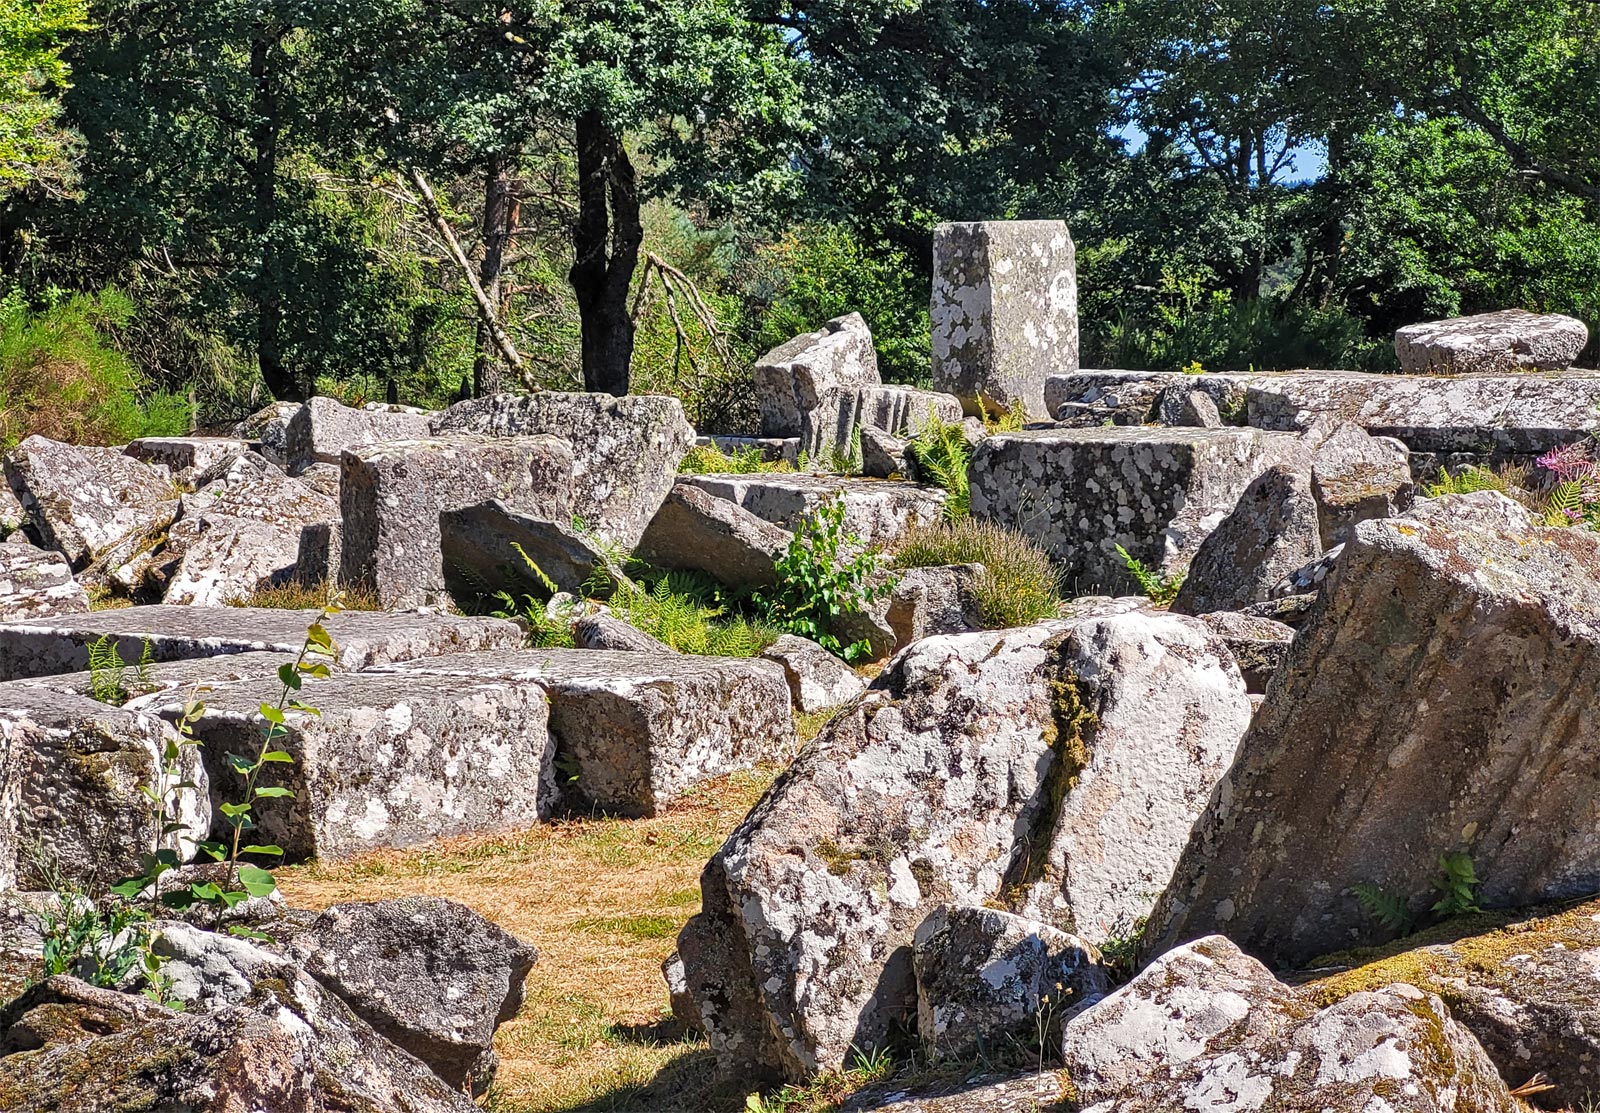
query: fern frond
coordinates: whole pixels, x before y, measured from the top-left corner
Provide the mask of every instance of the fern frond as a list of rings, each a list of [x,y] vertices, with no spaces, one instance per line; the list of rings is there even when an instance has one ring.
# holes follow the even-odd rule
[[[1415,923],[1414,918],[1401,897],[1372,884],[1362,883],[1353,886],[1352,890],[1365,913],[1387,930],[1403,935],[1410,933]]]

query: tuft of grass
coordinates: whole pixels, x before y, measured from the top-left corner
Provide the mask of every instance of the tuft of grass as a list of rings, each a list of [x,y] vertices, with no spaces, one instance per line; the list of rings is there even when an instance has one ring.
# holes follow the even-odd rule
[[[772,461],[766,460],[760,447],[751,447],[737,450],[731,454],[723,452],[714,445],[696,446],[688,452],[680,464],[678,470],[679,474],[748,474],[768,472],[791,472],[795,470],[788,462],[782,460]]]
[[[1031,624],[1057,616],[1061,602],[1058,572],[1043,549],[1021,533],[998,524],[966,517],[931,525],[918,525],[908,532],[893,553],[893,566],[901,569],[972,563],[983,564],[985,571],[976,588],[984,628],[1001,629]]]
[[[228,606],[297,610],[320,610],[333,601],[343,610],[366,611],[379,611],[383,609],[374,593],[365,589],[352,589],[336,590],[325,581],[312,584],[291,581],[282,584],[263,587],[247,595],[226,600]]]
[[[1183,573],[1158,573],[1149,569],[1137,558],[1132,555],[1119,543],[1115,548],[1140,590],[1157,608],[1168,608],[1175,602],[1182,588],[1185,578]]]

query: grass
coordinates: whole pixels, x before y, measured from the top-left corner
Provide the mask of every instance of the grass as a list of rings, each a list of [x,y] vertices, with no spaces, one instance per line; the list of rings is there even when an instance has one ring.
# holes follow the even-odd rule
[[[335,593],[325,581],[309,585],[294,581],[262,588],[246,596],[228,600],[228,606],[300,610],[322,609],[336,594],[338,604],[343,610],[366,611],[378,611],[383,609],[375,595],[369,591],[346,589]]]
[[[796,470],[784,460],[770,461],[765,459],[762,449],[754,446],[737,450],[730,454],[722,451],[714,445],[692,447],[680,464],[678,470],[679,474],[749,474],[767,472],[791,472]]]
[[[1061,602],[1057,572],[1045,551],[1020,533],[997,524],[968,517],[929,525],[918,525],[908,532],[893,552],[893,565],[901,569],[969,563],[981,563],[986,571],[975,588],[984,628],[1002,629],[1026,625],[1057,616]]]

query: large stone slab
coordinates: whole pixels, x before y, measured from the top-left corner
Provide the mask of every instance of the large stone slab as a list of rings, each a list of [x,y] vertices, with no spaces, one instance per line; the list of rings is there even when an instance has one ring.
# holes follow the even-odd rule
[[[677,482],[647,528],[634,554],[660,568],[703,571],[732,588],[764,587],[774,582],[773,562],[786,548],[793,535],[744,508],[737,501],[717,496],[693,484]]]
[[[624,576],[618,565],[616,548],[590,532],[577,530],[566,522],[549,520],[541,515],[520,513],[496,499],[439,514],[445,587],[453,594],[464,600],[496,590],[543,593],[552,582],[556,591],[583,595],[592,590],[598,570],[620,580]]]
[[[1006,412],[1018,401],[1032,420],[1050,419],[1043,395],[1046,375],[1078,369],[1079,343],[1075,249],[1065,224],[1059,221],[988,221],[941,224],[934,230],[932,312],[933,388],[959,397],[970,414],[983,407],[994,413]]]
[[[275,402],[246,418],[233,427],[231,436],[244,442],[263,457],[278,467],[287,468],[291,463],[288,442],[288,425],[303,406],[299,402]]]
[[[670,489],[678,466],[696,439],[677,399],[658,395],[633,395],[619,398],[604,394],[545,391],[530,395],[501,395],[462,402],[434,418],[434,434],[466,433],[516,437],[547,434],[567,440],[572,452],[572,513],[588,528],[626,549],[632,549]]]
[[[915,524],[929,524],[942,519],[946,495],[942,489],[905,482],[801,474],[761,473],[682,476],[678,482],[733,502],[755,516],[793,533],[804,519],[834,497],[842,500],[845,510],[845,529],[855,534],[863,546],[888,549]]]
[[[857,437],[866,438],[869,433],[898,436],[917,433],[935,419],[948,423],[960,423],[964,414],[961,402],[952,395],[902,386],[874,386],[832,390],[813,408],[802,414],[799,456],[809,471],[862,470],[866,465],[867,446],[862,442],[858,453]]]
[[[390,441],[412,440],[429,436],[434,415],[429,412],[407,407],[377,405],[359,409],[345,406],[333,399],[320,396],[307,400],[288,421],[285,433],[288,465],[294,471],[319,463],[339,464],[343,452]]]
[[[817,411],[836,407],[840,393],[855,394],[860,388],[880,384],[876,352],[869,327],[858,312],[829,321],[818,331],[797,336],[762,356],[754,368],[756,394],[761,418],[761,435],[768,438],[802,437]]]
[[[1116,548],[1119,544],[1152,571],[1176,574],[1186,566],[1208,534],[1235,507],[1243,491],[1267,468],[1297,457],[1297,438],[1244,429],[1108,427],[1091,429],[1045,428],[991,436],[977,447],[970,470],[972,514],[1016,528],[1040,544],[1062,565],[1065,582],[1082,590],[1130,587],[1132,581]]]
[[[132,440],[124,450],[126,454],[146,463],[165,466],[180,483],[191,483],[195,477],[226,466],[247,451],[248,445],[241,439],[214,437],[149,437]]]
[[[178,510],[177,493],[166,469],[151,466],[111,448],[66,445],[37,435],[28,437],[7,454],[3,462],[4,474],[45,547],[62,552],[75,569],[80,569],[123,540],[162,529],[173,520]]]
[[[1277,675],[1234,765],[1200,823],[1146,936],[1148,949],[1217,931],[1273,964],[1293,965],[1337,949],[1389,937],[1361,905],[1354,887],[1376,885],[1420,916],[1432,903],[1442,855],[1467,854],[1483,881],[1476,900],[1485,907],[1513,907],[1600,891],[1600,758],[1589,743],[1600,731],[1593,691],[1600,682],[1600,537],[1586,530],[1538,528],[1523,508],[1495,492],[1423,501],[1408,516],[1359,524]]]
[[[296,577],[300,550],[300,532],[257,520],[210,513],[181,519],[169,532],[167,544],[157,562],[165,604],[217,606],[248,600],[255,591],[291,581]]]
[[[474,654],[395,665],[392,671],[403,675],[486,680],[539,685],[548,692],[551,731],[561,767],[575,771],[576,779],[561,786],[569,801],[624,815],[652,815],[697,783],[758,764],[782,760],[794,751],[795,741],[788,685],[782,667],[770,661],[598,650],[535,649],[511,653]]]
[[[153,662],[267,651],[294,656],[302,647],[306,629],[319,612],[254,608],[166,606],[161,605],[107,610],[78,615],[0,623],[0,680],[80,672],[88,667],[88,644],[109,635],[124,661],[138,662],[147,642]],[[325,624],[338,647],[337,665],[350,669],[438,654],[520,647],[522,630],[511,621],[440,614],[346,611],[330,616]]]
[[[1172,606],[1178,613],[1201,614],[1216,611],[1233,611],[1272,598],[1272,589],[1284,578],[1316,560],[1324,551],[1311,472],[1308,467],[1277,465],[1262,473],[1245,489],[1236,506],[1201,543],[1190,564],[1182,586]]]
[[[550,436],[500,437],[455,435],[391,442],[344,453],[341,502],[343,514],[339,584],[371,591],[385,608],[435,604],[449,599],[442,546],[441,515],[491,500],[499,500],[512,510],[555,521],[568,521],[573,511],[573,456],[565,441]]]
[[[0,544],[0,621],[35,618],[66,614],[86,613],[89,609],[88,597],[83,588],[74,580],[70,566],[60,553],[42,550],[23,544]]]
[[[703,909],[678,938],[686,975],[722,1073],[751,1082],[776,1076],[798,1078],[845,1064],[855,1048],[869,1052],[909,1019],[916,1002],[909,951],[918,925],[940,904],[998,904],[1096,942],[1130,926],[1154,901],[1249,719],[1249,697],[1227,651],[1195,620],[1113,607],[1086,610],[1085,617],[1021,629],[927,638],[899,654],[866,694],[839,712],[719,850],[701,876]]]
[[[1408,373],[1450,375],[1470,373],[1502,373],[1529,370],[1563,370],[1571,365],[1588,341],[1588,327],[1578,319],[1557,314],[1536,314],[1517,308],[1459,318],[1409,325],[1396,330],[1394,345],[1402,370]]]

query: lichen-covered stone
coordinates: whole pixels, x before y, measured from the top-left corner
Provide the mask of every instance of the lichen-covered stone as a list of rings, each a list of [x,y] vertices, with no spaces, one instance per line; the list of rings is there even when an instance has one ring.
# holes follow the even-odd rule
[[[97,611],[87,614],[0,623],[0,680],[83,672],[88,666],[88,644],[108,634],[124,661],[139,662],[148,643],[150,660],[157,662],[264,651],[294,656],[304,643],[306,629],[319,612],[230,607],[147,606]],[[435,654],[517,648],[523,633],[512,621],[439,614],[344,611],[329,617],[324,624],[338,646],[337,665],[351,669]]]
[[[1066,225],[1059,221],[987,221],[940,224],[934,231],[932,312],[933,388],[957,396],[971,414],[981,406],[992,413],[1003,413],[1019,402],[1030,419],[1047,420],[1052,416],[1045,406],[1044,385],[1047,374],[1078,370],[1079,346],[1075,249]]]
[[[946,495],[942,489],[905,482],[797,474],[761,473],[753,474],[699,475],[683,476],[678,482],[733,502],[758,517],[791,533],[824,503],[836,498],[844,502],[844,531],[856,535],[859,547],[889,548],[913,526],[942,520]]]
[[[743,1079],[802,1076],[845,1064],[853,1046],[869,1051],[909,1016],[915,998],[909,952],[915,929],[940,904],[996,901],[1093,941],[1130,925],[1154,900],[1249,718],[1249,697],[1225,650],[1193,619],[1112,608],[1086,609],[1085,617],[1016,630],[926,638],[900,653],[865,696],[838,713],[719,850],[702,875],[703,910],[680,934],[679,951],[722,1073]]]
[[[603,394],[544,391],[529,395],[500,395],[461,402],[434,418],[434,434],[474,433],[502,437],[555,436],[567,441],[572,453],[572,513],[590,530],[626,549],[632,549],[671,488],[678,466],[696,438],[678,399],[657,394],[619,397]]]
[[[1206,390],[1192,389],[1192,381],[1179,381],[1162,388],[1155,398],[1152,415],[1160,425],[1217,428],[1224,424],[1216,400]]]
[[[324,910],[308,927],[293,934],[288,949],[302,969],[338,996],[381,1035],[423,1061],[451,1087],[483,1093],[498,1063],[491,1044],[497,1027],[516,1016],[523,1002],[524,982],[537,959],[537,951],[458,902],[419,896],[392,900],[339,904]]]
[[[70,566],[61,554],[19,544],[0,545],[0,620],[28,619],[66,614],[86,613],[89,609],[88,597],[82,586],[74,580]]]
[[[547,520],[567,521],[573,513],[573,456],[565,441],[550,436],[501,437],[453,435],[420,440],[388,442],[346,452],[343,457],[340,585],[372,591],[384,608],[433,604],[449,599],[440,515],[497,499],[511,509]]]
[[[1119,544],[1152,571],[1174,575],[1186,567],[1212,528],[1233,510],[1250,482],[1274,464],[1293,459],[1300,450],[1296,438],[1243,429],[1113,427],[1090,429],[1046,428],[992,436],[977,447],[969,472],[973,515],[1016,528],[1045,548],[1063,567],[1065,581],[1079,589],[1131,586],[1125,562],[1115,549]]]
[[[210,829],[211,809],[206,776],[194,747],[180,747],[178,775],[166,779],[162,771],[165,746],[176,738],[171,727],[155,715],[117,708],[88,698],[39,687],[0,684],[0,770],[20,787],[13,803],[0,802],[0,845],[14,855],[16,885],[31,889],[49,888],[53,876],[97,891],[140,871],[142,857],[160,846],[176,849],[185,861]],[[174,820],[185,825],[186,840],[156,830],[143,789],[158,790],[166,784]],[[0,863],[0,878],[11,872],[11,863]]]
[[[1350,531],[1359,521],[1397,516],[1410,507],[1418,490],[1412,478],[1408,449],[1395,439],[1373,437],[1353,423],[1344,423],[1316,447],[1311,478],[1318,514],[1322,549],[1331,549],[1347,540]]]
[[[278,742],[294,761],[269,765],[259,781],[291,790],[293,797],[256,800],[254,816],[261,841],[281,846],[291,858],[334,859],[367,850],[406,846],[435,838],[527,828],[550,814],[556,794],[546,692],[540,685],[467,677],[369,671],[310,683],[300,697],[321,715],[290,711],[287,733]],[[239,799],[243,784],[224,756],[257,752],[266,727],[259,706],[276,702],[281,688],[275,678],[215,685],[205,696],[207,712],[193,727],[209,772],[215,805]],[[176,714],[178,697],[160,692],[129,705]]]
[[[851,1097],[841,1109],[842,1113],[1036,1113],[1057,1108],[1070,1096],[1070,1082],[1062,1072],[1046,1070],[1009,1078],[990,1074],[953,1080],[944,1079],[910,1086],[894,1082],[867,1088]]]
[[[1217,931],[1273,963],[1296,964],[1327,952],[1388,937],[1360,905],[1353,886],[1375,884],[1422,913],[1436,899],[1431,893],[1442,855],[1467,853],[1484,881],[1477,900],[1486,907],[1514,907],[1600,891],[1600,760],[1586,741],[1600,730],[1591,693],[1600,681],[1600,537],[1583,529],[1542,529],[1523,508],[1495,492],[1422,501],[1405,517],[1360,523],[1293,645],[1226,779],[1203,817],[1145,938],[1147,949]]]
[[[577,771],[562,787],[573,802],[627,816],[650,816],[702,781],[762,763],[778,761],[793,753],[795,738],[787,683],[781,668],[769,661],[597,650],[534,649],[511,653],[477,654],[393,666],[397,675],[541,685],[548,693],[550,724],[559,766]]]
[[[151,466],[111,448],[66,445],[37,435],[28,437],[4,457],[4,473],[45,547],[64,553],[74,569],[80,569],[125,538],[160,529],[172,521],[178,510],[175,490],[166,469]]]
[[[1294,630],[1282,622],[1232,611],[1216,611],[1199,615],[1200,619],[1225,642],[1239,667],[1248,691],[1254,694],[1262,694],[1284,660],[1294,636]]]
[[[1223,937],[1205,937],[1161,956],[1125,986],[1066,1023],[1061,1054],[1080,1109],[1106,1113],[1133,1113],[1222,1108],[1241,1111],[1292,1109],[1411,1113],[1512,1113],[1519,1108],[1476,1039],[1453,1020],[1441,999],[1404,983],[1354,995],[1320,1012],[1306,994],[1284,985]]]
[[[289,468],[299,470],[317,463],[340,464],[343,452],[386,442],[424,438],[431,434],[432,413],[400,407],[351,408],[323,395],[309,399],[289,420],[286,431],[286,448]]]
[[[131,441],[124,450],[127,455],[147,463],[165,466],[179,483],[192,483],[195,477],[215,469],[222,469],[249,449],[245,442],[236,438],[208,437],[147,437]]]
[[[340,516],[340,501],[296,479],[290,477],[254,452],[238,458],[211,481],[194,493],[183,496],[182,502],[184,518],[213,514],[264,522],[295,532],[309,524],[335,520]]]
[[[257,520],[210,513],[181,519],[172,527],[160,561],[164,603],[176,605],[218,606],[237,601],[246,601],[256,590],[289,582],[296,576],[300,551],[300,532]]]
[[[1105,424],[1128,425],[1144,424],[1150,417],[1161,393],[1168,385],[1182,382],[1172,373],[1144,372],[1117,370],[1081,370],[1067,373],[1051,373],[1046,376],[1044,392],[1047,407],[1052,419],[1081,427],[1097,427]]]
[[[613,558],[616,548],[594,533],[576,528],[565,521],[550,520],[543,512],[521,513],[497,498],[439,514],[445,588],[466,598],[483,594],[486,587],[497,588],[525,584],[527,591],[545,591],[552,582],[558,592],[585,593],[598,570],[608,573],[616,583],[627,579]]]
[[[846,462],[870,475],[875,474],[866,468],[865,438],[869,430],[881,436],[914,436],[934,420],[952,424],[963,421],[962,403],[951,395],[903,386],[872,386],[830,390],[816,407],[803,414],[799,449],[811,472],[841,471]]]
[[[605,614],[581,615],[572,624],[573,641],[577,649],[606,650],[662,654],[672,654],[678,652],[663,642],[624,621]]]
[[[703,571],[733,589],[769,586],[775,581],[773,563],[788,545],[792,535],[732,500],[719,497],[689,482],[676,483],[642,536],[635,555],[659,568]]]
[[[768,438],[804,437],[804,429],[818,411],[837,406],[837,396],[880,383],[876,352],[869,327],[858,312],[828,321],[820,330],[794,337],[757,360],[754,372],[756,397],[761,417],[761,435]]]
[[[908,439],[865,426],[861,432],[861,473],[867,477],[886,479],[897,476],[913,476],[914,468],[907,451],[909,443]]]
[[[981,628],[983,623],[982,609],[975,590],[986,572],[981,563],[913,568],[898,571],[885,610],[885,617],[898,647],[904,647],[926,636],[964,632]]]
[[[811,640],[785,633],[761,654],[764,659],[775,662],[784,669],[795,711],[811,714],[847,703],[866,690],[867,682],[839,658]]]
[[[232,437],[243,441],[268,461],[281,468],[287,468],[291,464],[288,440],[288,427],[291,420],[302,408],[302,404],[293,402],[275,402],[241,421],[231,431]]]
[[[1232,611],[1270,598],[1272,588],[1283,578],[1321,555],[1323,548],[1311,473],[1305,466],[1277,465],[1260,474],[1244,491],[1235,507],[1199,545],[1172,608],[1179,613],[1202,614],[1212,611]]]
[[[1458,375],[1472,373],[1500,374],[1532,369],[1561,370],[1570,366],[1588,342],[1588,328],[1581,320],[1557,314],[1535,314],[1518,308],[1465,317],[1410,325],[1396,331],[1394,345],[1403,371],[1418,374]]]
[[[1078,938],[1051,926],[991,908],[976,906],[951,906],[935,910],[916,930],[913,961],[917,988],[919,1038],[931,1057],[960,1057],[1020,1035],[1053,1037],[1063,1016],[1104,996],[1112,986],[1097,949]]]

